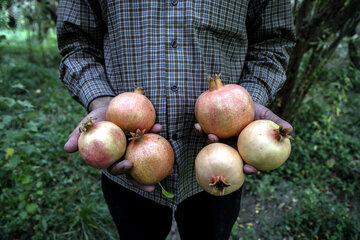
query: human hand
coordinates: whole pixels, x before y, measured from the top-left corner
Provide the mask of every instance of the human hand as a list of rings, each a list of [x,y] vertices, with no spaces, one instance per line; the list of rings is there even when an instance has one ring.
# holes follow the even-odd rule
[[[255,113],[254,120],[258,120],[263,119],[270,120],[274,122],[279,125],[281,125],[285,128],[289,128],[290,130],[289,134],[292,132],[293,128],[290,123],[282,119],[272,112],[271,110],[260,104],[255,102],[254,105],[255,109]],[[212,134],[206,134],[203,132],[199,123],[196,123],[194,127],[197,133],[200,135],[207,137],[209,143],[219,142],[219,141],[229,145],[232,146],[237,149],[237,137],[235,137],[227,139],[219,139],[216,135]],[[247,174],[253,174],[257,172],[256,168],[248,164],[244,164],[244,172]]]
[[[93,123],[106,120],[106,113],[110,102],[113,97],[101,97],[92,101],[89,107],[90,113],[84,118],[80,122],[74,130],[73,130],[64,146],[64,150],[69,153],[77,152],[78,148],[78,139],[81,133],[80,134],[79,128],[83,122],[87,120],[90,116],[91,117],[97,118],[93,120]],[[108,168],[109,173],[114,174],[112,175],[124,174],[128,173],[132,166],[131,162],[127,160],[123,160],[115,163]],[[137,182],[130,177],[129,176],[129,181],[135,186],[145,191],[152,191],[156,188],[152,185],[143,185]],[[155,133],[160,132],[162,128],[160,124],[154,124],[153,129],[152,127],[151,132]]]
[[[77,152],[78,148],[78,137],[79,139],[81,133],[79,130],[79,128],[83,122],[87,120],[90,116],[96,118],[92,121],[95,122],[93,123],[106,120],[106,112],[109,104],[112,98],[113,97],[100,97],[92,101],[89,107],[90,112],[86,117],[82,119],[75,129],[72,132],[69,136],[67,141],[64,146],[64,150],[69,153]]]
[[[129,175],[128,174],[133,166],[132,162],[128,160],[124,159],[125,160],[120,160],[116,162],[107,169],[109,173],[113,175],[126,174],[127,177],[130,182],[136,187],[142,190],[147,192],[151,192],[154,191],[155,187],[154,185],[145,185],[140,183],[136,181]],[[152,133],[158,133],[162,130],[162,126],[159,124],[154,124],[154,125],[150,131]]]

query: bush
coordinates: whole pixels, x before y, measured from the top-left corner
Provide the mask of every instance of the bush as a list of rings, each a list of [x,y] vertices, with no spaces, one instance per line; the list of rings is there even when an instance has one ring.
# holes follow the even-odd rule
[[[79,120],[84,116],[85,112],[80,105],[73,101],[59,80],[56,59],[58,59],[56,44],[39,47],[20,43],[5,41],[2,46],[2,56],[0,60],[1,91],[0,104],[0,128],[5,130],[0,132],[0,200],[0,230],[2,239],[117,239],[115,228],[102,195],[100,184],[100,173],[87,166],[77,154],[65,154],[63,147],[68,135]]]

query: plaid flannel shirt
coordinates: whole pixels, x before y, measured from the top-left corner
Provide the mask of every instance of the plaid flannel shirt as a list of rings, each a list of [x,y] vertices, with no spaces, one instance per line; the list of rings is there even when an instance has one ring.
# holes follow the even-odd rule
[[[223,84],[236,83],[246,88],[256,102],[266,105],[281,87],[286,79],[285,73],[289,56],[289,52],[294,45],[294,32],[290,0],[217,0],[211,1],[163,0],[120,1],[110,0],[59,0],[57,29],[59,50],[63,58],[60,64],[60,78],[69,90],[72,96],[87,108],[93,99],[103,96],[114,96],[123,92],[133,91],[134,85],[143,87],[156,109],[156,122],[161,124],[163,129],[160,134],[170,141],[175,153],[176,161],[171,175],[161,182],[169,192],[176,194],[173,199],[165,198],[158,187],[151,193],[144,192],[132,186],[124,176],[113,176],[103,171],[111,179],[145,197],[175,209],[178,203],[201,190],[196,181],[194,169],[194,160],[197,154],[206,143],[204,139],[196,135],[193,128],[195,122],[194,107],[197,97],[208,88],[207,76],[217,73],[221,73]]]

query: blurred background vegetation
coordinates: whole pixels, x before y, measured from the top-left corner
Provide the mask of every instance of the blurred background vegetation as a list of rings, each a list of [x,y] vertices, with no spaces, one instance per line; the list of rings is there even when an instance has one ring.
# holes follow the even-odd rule
[[[231,239],[360,239],[360,133],[360,0],[292,0],[298,41],[289,65],[287,82],[274,101],[271,107],[276,113],[291,121],[295,129],[292,154],[287,162],[280,168],[271,172],[261,172],[246,179],[242,209],[233,230]],[[85,114],[84,109],[72,99],[58,78],[58,66],[60,59],[57,49],[55,29],[57,0],[0,0],[0,159],[0,239],[116,239],[117,235],[101,193],[99,172],[85,165],[78,154],[65,154],[62,146],[74,126]],[[168,239],[176,239],[175,235],[170,234]]]

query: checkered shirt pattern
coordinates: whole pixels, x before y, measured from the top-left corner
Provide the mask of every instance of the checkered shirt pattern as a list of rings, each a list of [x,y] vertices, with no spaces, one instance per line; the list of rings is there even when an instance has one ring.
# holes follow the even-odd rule
[[[163,196],[159,187],[152,193],[143,192],[132,186],[124,176],[114,176],[105,171],[103,172],[113,180],[145,197],[174,209],[184,199],[202,190],[195,181],[194,161],[197,154],[206,143],[205,139],[196,135],[193,128],[195,122],[194,107],[197,97],[208,88],[208,76],[220,72],[224,84],[240,84],[248,90],[254,101],[266,105],[275,95],[286,79],[285,73],[290,51],[295,41],[290,0],[233,0],[195,1],[179,0],[149,1],[143,0],[135,1],[95,0],[59,0],[57,29],[59,50],[63,57],[59,67],[61,79],[73,97],[87,108],[93,99],[103,96],[114,96],[123,92],[133,91],[135,85],[143,87],[156,109],[156,122],[161,124],[163,129],[160,134],[170,141],[175,153],[176,161],[171,175],[161,182],[164,188],[176,195],[171,200]]]

